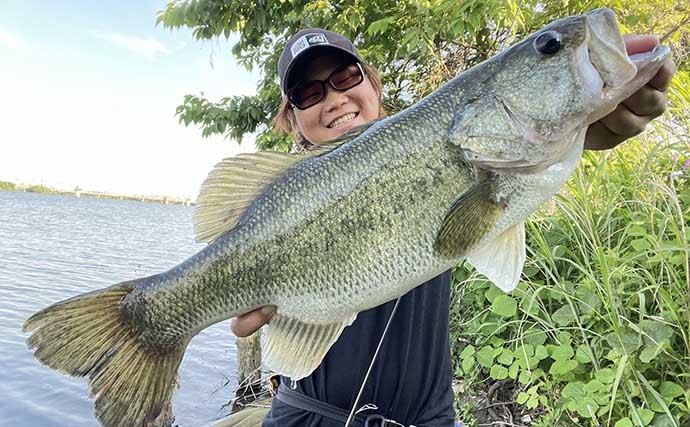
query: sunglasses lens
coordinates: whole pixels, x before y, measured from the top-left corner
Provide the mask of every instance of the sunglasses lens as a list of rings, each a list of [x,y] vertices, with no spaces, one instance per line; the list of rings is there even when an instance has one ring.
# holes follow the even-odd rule
[[[326,82],[335,90],[340,92],[345,91],[360,84],[364,80],[363,72],[359,65],[355,63],[337,69],[330,75],[326,81],[315,80],[309,81],[298,85],[289,91],[288,97],[291,103],[299,109],[304,110],[318,103],[326,97]]]
[[[290,95],[291,102],[299,109],[305,109],[316,104],[322,100],[325,94],[323,82],[318,81],[310,81],[312,82],[307,82],[294,88]]]
[[[344,68],[337,70],[330,76],[329,81],[333,88],[339,91],[347,90],[359,84],[363,81],[363,76],[360,67],[356,64],[350,64]]]

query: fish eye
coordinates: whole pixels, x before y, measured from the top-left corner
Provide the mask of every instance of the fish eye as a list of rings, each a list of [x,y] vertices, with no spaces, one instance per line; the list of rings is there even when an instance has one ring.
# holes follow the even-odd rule
[[[554,31],[546,31],[538,36],[534,41],[534,45],[535,49],[541,53],[548,55],[552,55],[559,51],[562,46],[561,35]]]

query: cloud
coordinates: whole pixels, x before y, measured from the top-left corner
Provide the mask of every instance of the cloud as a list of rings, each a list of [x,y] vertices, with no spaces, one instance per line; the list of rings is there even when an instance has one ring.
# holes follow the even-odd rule
[[[20,47],[22,43],[18,37],[10,33],[0,30],[0,46],[9,47],[7,48],[16,49]]]
[[[150,38],[146,39],[138,37],[119,34],[97,34],[96,36],[101,39],[111,43],[125,48],[133,52],[144,56],[148,58],[152,58],[159,54],[166,54],[170,52],[163,44],[154,39]]]

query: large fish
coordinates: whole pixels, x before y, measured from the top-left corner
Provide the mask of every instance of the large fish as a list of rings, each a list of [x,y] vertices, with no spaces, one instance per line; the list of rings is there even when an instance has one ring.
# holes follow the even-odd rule
[[[42,364],[74,376],[88,376],[98,418],[105,426],[141,426],[154,419],[170,399],[177,370],[190,339],[209,325],[272,303],[278,310],[267,331],[266,366],[298,380],[310,374],[357,313],[395,298],[466,258],[481,272],[505,290],[515,288],[524,262],[524,219],[559,190],[574,169],[581,154],[586,128],[647,82],[668,54],[666,46],[629,58],[613,12],[599,9],[588,14],[558,20],[494,57],[460,75],[407,110],[324,144],[305,154],[255,153],[224,160],[210,173],[201,190],[194,222],[198,239],[211,244],[171,270],[71,298],[48,307],[27,319],[25,330],[34,332],[27,341]]]

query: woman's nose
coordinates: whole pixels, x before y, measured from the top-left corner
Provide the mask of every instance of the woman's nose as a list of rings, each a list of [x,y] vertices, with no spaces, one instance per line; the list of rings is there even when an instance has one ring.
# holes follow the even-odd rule
[[[337,108],[348,102],[348,97],[345,92],[340,92],[333,89],[329,87],[327,90],[327,95],[324,101],[325,103],[324,107],[326,111],[331,111]]]

